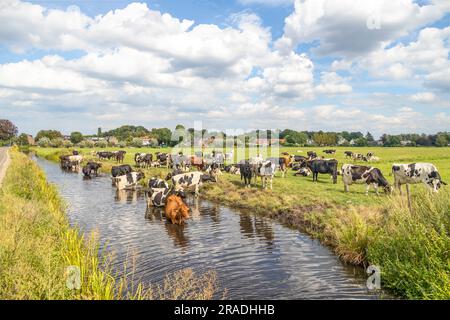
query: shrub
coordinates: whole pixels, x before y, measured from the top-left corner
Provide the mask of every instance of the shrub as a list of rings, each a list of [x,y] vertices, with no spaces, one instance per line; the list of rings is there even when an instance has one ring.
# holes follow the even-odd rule
[[[133,138],[131,143],[130,145],[134,147],[138,147],[138,148],[142,147],[143,144],[142,139],[138,138]]]
[[[102,140],[95,142],[95,147],[102,148],[106,148],[107,146],[107,142],[103,140]]]
[[[93,145],[95,145],[93,141],[89,140],[84,140],[82,141],[77,145],[81,148],[91,148],[95,146]]]
[[[49,138],[45,137],[42,137],[42,138],[38,140],[37,145],[40,147],[49,147],[51,142]]]

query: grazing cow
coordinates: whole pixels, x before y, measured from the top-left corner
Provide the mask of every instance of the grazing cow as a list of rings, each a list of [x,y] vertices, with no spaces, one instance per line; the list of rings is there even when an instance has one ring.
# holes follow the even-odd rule
[[[113,181],[118,190],[121,190],[135,187],[139,181],[145,177],[145,175],[141,172],[131,172],[129,173],[124,175],[116,176],[118,177],[113,177]]]
[[[370,158],[374,156],[375,154],[373,152],[369,152],[366,154],[367,158]]]
[[[111,172],[112,177],[116,177],[128,174],[132,172],[132,169],[130,165],[126,164],[127,165],[114,166],[112,167]]]
[[[102,160],[108,159],[109,160],[113,157],[115,156],[114,152],[106,151],[100,151],[96,153],[99,159]]]
[[[251,181],[253,173],[252,166],[249,162],[245,162],[244,164],[240,164],[240,170],[241,180],[244,179],[244,186],[250,188],[251,186]]]
[[[275,173],[276,166],[274,162],[269,161],[265,161],[261,163],[260,164],[258,170],[258,176],[261,176],[263,181],[262,185],[263,189],[266,189],[268,184],[268,180],[270,183],[270,189],[272,189],[272,185],[273,177]]]
[[[193,172],[189,172],[176,175],[171,178],[173,185],[176,191],[187,189],[195,189],[195,196],[200,196],[199,189],[203,183],[209,181],[216,182],[215,178],[208,174],[198,171]]]
[[[189,162],[189,158],[181,153],[177,155],[172,155],[171,158],[172,160],[171,167],[179,168],[185,170],[186,170],[187,166]]]
[[[260,165],[264,160],[262,156],[258,155],[255,157],[251,157],[248,162],[251,166],[253,171],[253,175],[255,176],[255,181],[256,183],[256,178],[258,175],[258,170]]]
[[[394,183],[395,187],[399,189],[401,195],[402,194],[401,187],[402,184],[412,184],[423,183],[433,190],[434,192],[438,192],[438,191],[441,186],[441,184],[446,185],[446,183],[442,180],[440,175],[437,169],[433,164],[429,163],[412,163],[410,164],[394,164],[392,167],[392,172],[394,176]]]
[[[360,160],[367,162],[368,162],[368,160],[367,156],[364,155],[359,153],[353,153],[352,156],[353,161]]]
[[[344,164],[341,169],[342,179],[344,184],[344,188],[345,192],[349,192],[349,185],[354,184],[367,184],[365,192],[367,196],[369,191],[371,184],[378,196],[378,187],[380,186],[384,188],[385,193],[390,193],[391,188],[388,182],[383,175],[380,169],[373,167],[367,166],[363,166],[348,164]]]
[[[102,165],[101,163],[98,163],[90,161],[82,168],[82,171],[85,177],[91,177],[91,174],[96,174],[94,175],[98,176],[98,171]]]
[[[146,167],[146,168],[150,167],[153,159],[153,155],[152,154],[142,153],[136,153],[135,156],[135,162],[137,167]]]
[[[319,173],[323,174],[327,174],[327,173],[331,175],[333,179],[333,184],[337,184],[337,176],[338,172],[337,167],[338,161],[334,159],[329,160],[325,160],[321,159],[319,160],[315,160],[307,161],[307,165],[310,170],[312,171],[313,175],[313,182],[318,180],[318,175]]]
[[[318,158],[317,153],[313,151],[308,151],[307,153],[309,160],[311,160],[317,158]]]
[[[179,225],[183,223],[185,219],[189,219],[189,209],[185,203],[183,201],[180,196],[174,194],[167,196],[167,202],[165,208],[165,212],[166,218],[172,222],[172,224],[177,224]]]
[[[327,149],[322,151],[325,153],[328,154],[335,154],[336,152],[336,150],[334,149]]]
[[[351,151],[344,151],[345,157],[346,158],[353,158],[353,152]]]
[[[282,172],[282,177],[284,178],[289,166],[291,165],[291,158],[288,153],[283,153],[282,157],[279,158],[280,171]]]
[[[381,159],[379,157],[375,156],[370,156],[372,157],[368,158],[368,161],[371,162],[377,162]]]
[[[169,187],[166,181],[163,180],[159,178],[153,177],[151,178],[150,178],[148,182],[148,186],[150,189],[157,188],[167,188]]]
[[[171,159],[170,154],[158,152],[156,154],[156,158],[160,163],[162,165],[169,165],[170,159]]]
[[[121,150],[116,152],[115,153],[115,158],[118,164],[119,163],[123,163],[125,157],[126,151]]]

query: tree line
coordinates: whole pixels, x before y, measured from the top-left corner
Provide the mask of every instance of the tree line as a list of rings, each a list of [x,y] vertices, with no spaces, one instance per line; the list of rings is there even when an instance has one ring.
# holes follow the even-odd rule
[[[256,130],[231,137],[227,137],[225,132],[210,132],[206,129],[197,132],[193,127],[187,129],[179,123],[173,132],[170,128],[152,128],[148,129],[142,126],[126,125],[104,132],[99,128],[96,135],[85,135],[77,131],[73,132],[68,136],[64,136],[59,130],[40,130],[33,139],[37,144],[44,147],[70,147],[76,145],[82,147],[132,146],[139,147],[143,145],[144,138],[148,146],[174,146],[184,140],[188,140],[194,143],[196,137],[208,138],[217,141],[225,141],[225,137],[237,146],[241,142],[245,144],[258,143],[263,138],[272,141],[274,137],[279,138],[280,145],[291,146],[383,146],[387,147],[408,146],[433,146],[442,147],[450,145],[450,132],[439,132],[435,134],[400,134],[396,135],[384,134],[377,141],[369,131],[365,133],[344,131],[338,132],[312,131],[298,131],[290,129],[278,130]],[[27,146],[30,142],[29,135],[24,133],[18,134],[18,129],[10,120],[0,119],[0,144],[9,144],[14,143]],[[173,133],[177,134],[174,139]]]

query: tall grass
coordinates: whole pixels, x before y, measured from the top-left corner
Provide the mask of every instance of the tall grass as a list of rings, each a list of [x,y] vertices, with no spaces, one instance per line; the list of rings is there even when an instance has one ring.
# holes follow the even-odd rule
[[[393,198],[385,208],[382,222],[376,233],[372,236],[368,249],[368,259],[371,263],[381,266],[382,280],[385,286],[400,295],[412,299],[450,299],[450,193],[448,189],[444,189],[438,194],[433,194],[425,190],[418,191],[412,198],[412,210],[410,211],[405,200],[397,197]]]
[[[11,152],[12,160],[0,191],[0,299],[163,299],[167,298],[204,299],[211,299],[216,289],[216,277],[214,271],[198,276],[190,269],[179,271],[167,276],[163,284],[159,286],[150,284],[136,283],[133,276],[134,270],[126,270],[126,264],[120,272],[113,270],[111,254],[100,248],[95,234],[85,236],[75,229],[70,227],[64,211],[64,205],[55,187],[47,182],[44,173],[35,163],[19,152]],[[81,288],[77,290],[71,290],[66,286],[67,266],[77,266],[81,274],[80,280]]]

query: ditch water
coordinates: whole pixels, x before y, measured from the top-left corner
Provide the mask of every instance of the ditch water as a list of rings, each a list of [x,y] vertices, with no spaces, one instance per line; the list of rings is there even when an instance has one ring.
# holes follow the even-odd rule
[[[371,293],[366,289],[366,276],[361,268],[344,265],[330,250],[308,236],[287,227],[278,222],[248,213],[244,213],[201,199],[187,198],[191,217],[183,226],[173,225],[167,222],[161,210],[146,212],[146,196],[136,191],[117,192],[106,175],[84,181],[82,174],[63,172],[57,164],[38,158],[37,162],[44,170],[49,181],[55,184],[68,205],[68,215],[71,225],[76,225],[84,232],[99,230],[100,242],[115,252],[115,263],[119,265],[124,263],[132,251],[137,255],[135,277],[145,282],[160,283],[167,274],[188,267],[199,273],[212,269],[217,272],[221,293],[226,288],[228,299],[380,299],[379,295]]]

